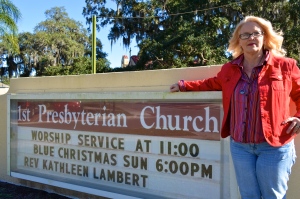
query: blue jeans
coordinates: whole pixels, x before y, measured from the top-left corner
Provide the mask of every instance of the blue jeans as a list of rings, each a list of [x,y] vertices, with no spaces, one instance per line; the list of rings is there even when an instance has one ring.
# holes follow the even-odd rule
[[[235,142],[231,137],[230,145],[232,158],[235,170],[237,181],[242,199],[286,199],[287,184],[291,170],[296,158],[294,141],[291,142],[281,147],[273,147],[266,142],[258,144],[244,143]]]

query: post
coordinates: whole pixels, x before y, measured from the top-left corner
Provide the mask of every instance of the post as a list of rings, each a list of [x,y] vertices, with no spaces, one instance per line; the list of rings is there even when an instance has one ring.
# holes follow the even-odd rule
[[[96,17],[97,16],[93,15],[92,22],[93,25],[92,30],[92,74],[96,74]]]

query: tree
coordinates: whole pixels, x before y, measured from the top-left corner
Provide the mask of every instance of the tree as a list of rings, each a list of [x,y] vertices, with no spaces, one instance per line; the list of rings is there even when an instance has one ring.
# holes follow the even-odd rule
[[[91,36],[89,36],[87,30],[83,27],[81,23],[69,18],[68,15],[63,7],[55,7],[45,12],[46,20],[39,23],[34,29],[34,34],[26,32],[19,34],[19,43],[20,49],[19,58],[29,71],[33,67],[38,70],[38,75],[63,75],[82,74],[91,73],[91,67],[89,70],[87,65],[91,62]],[[106,58],[107,54],[102,51],[102,42],[97,38],[97,64],[102,65],[98,67],[103,68],[109,67],[109,63]],[[102,70],[97,68],[97,72]]]
[[[14,54],[19,52],[17,36],[17,33],[18,29],[16,24],[19,19],[21,18],[21,14],[20,12],[14,4],[9,0],[0,0],[0,40],[1,42],[0,47],[0,51],[1,57],[6,57],[4,61],[8,63],[9,74],[11,74],[11,70],[16,68],[16,64],[14,64],[13,60],[13,56]],[[4,72],[4,69],[7,69],[1,67],[1,79],[2,81],[2,76]]]
[[[39,51],[42,54],[38,55],[47,61],[47,66],[66,65],[70,65],[73,61],[74,58],[79,57],[84,55],[84,48],[86,43],[88,43],[88,39],[86,30],[83,27],[81,23],[69,18],[66,12],[64,7],[55,7],[45,12],[46,20],[39,23],[35,28],[36,37]]]
[[[86,17],[87,23],[91,23],[93,14],[97,16],[97,26],[98,30],[106,26],[111,25],[111,29],[108,36],[112,44],[118,39],[122,39],[124,45],[128,47],[132,39],[136,39],[140,50],[139,55],[140,59],[138,65],[138,69],[153,68],[160,68],[181,67],[199,65],[221,64],[230,59],[230,55],[226,51],[231,34],[236,25],[247,15],[254,15],[268,19],[272,22],[276,29],[280,29],[285,31],[285,41],[284,45],[288,52],[288,55],[300,60],[299,53],[299,41],[295,41],[295,38],[299,38],[299,0],[274,0],[270,1],[262,0],[255,1],[254,5],[252,1],[242,0],[238,1],[220,0],[150,0],[146,1],[114,0],[116,4],[116,9],[111,9],[106,6],[107,0],[86,0],[86,6],[83,11],[83,15]]]
[[[19,19],[21,18],[21,14],[17,7],[9,0],[0,0],[0,33],[1,41],[6,44],[5,45],[6,50],[10,51],[11,52],[18,52],[17,37],[17,33],[18,29],[16,24]]]
[[[70,66],[62,67],[58,66],[54,66],[45,68],[43,75],[48,76],[67,75],[72,75],[87,74],[91,74],[92,68],[92,59],[88,57],[82,57],[74,59],[74,63]],[[109,66],[110,64],[107,59],[106,59],[101,58],[96,61],[96,73],[100,73],[111,72],[112,70]]]
[[[28,71],[30,71],[32,67],[36,67],[38,62],[38,48],[35,35],[31,33],[28,32],[24,32],[19,34],[19,44],[20,52],[18,55],[21,61],[20,62],[25,66]]]
[[[295,58],[300,64],[300,39],[299,41],[300,35],[300,1],[298,0],[290,0],[288,4],[287,2],[283,10],[277,10],[281,13],[278,13],[278,17],[282,18],[281,19],[281,23],[280,21],[277,26],[278,27],[282,30],[284,30],[284,38],[285,38],[284,42],[284,46],[287,50],[287,56],[289,56]],[[289,13],[288,16],[284,13]]]
[[[253,15],[265,18],[271,21],[275,29],[283,31],[284,37],[284,41],[283,46],[287,51],[287,56],[295,58],[299,63],[300,59],[300,43],[299,39],[300,33],[300,2],[299,0],[275,0],[269,1],[263,0],[259,0],[254,3],[250,1],[243,2],[241,7],[239,11],[240,15],[244,16],[249,15]]]
[[[106,53],[102,51],[103,47],[102,43],[100,39],[96,38],[96,59],[99,59],[107,57],[107,53]],[[85,56],[92,57],[92,35],[89,36],[89,41],[86,45],[85,50],[86,48],[85,52]]]

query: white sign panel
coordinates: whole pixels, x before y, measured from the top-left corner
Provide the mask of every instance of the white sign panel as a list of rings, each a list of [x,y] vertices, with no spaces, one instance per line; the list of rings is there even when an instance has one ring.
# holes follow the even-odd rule
[[[10,158],[10,173],[47,179],[65,183],[71,186],[80,186],[133,197],[154,198],[228,198],[229,192],[230,178],[226,179],[229,175],[223,172],[228,170],[228,154],[224,153],[224,149],[220,141],[221,109],[220,103],[214,103],[183,101],[177,102],[165,100],[148,101],[142,100],[127,100],[121,101],[100,99],[96,100],[65,100],[11,99]]]

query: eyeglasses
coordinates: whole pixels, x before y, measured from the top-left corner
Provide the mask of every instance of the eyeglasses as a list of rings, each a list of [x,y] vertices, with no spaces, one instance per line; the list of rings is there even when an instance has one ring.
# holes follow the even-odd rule
[[[244,33],[239,35],[239,38],[243,40],[249,39],[251,36],[256,37],[254,38],[262,36],[264,33],[264,32],[259,31],[261,32],[254,32],[250,34],[251,33]]]

